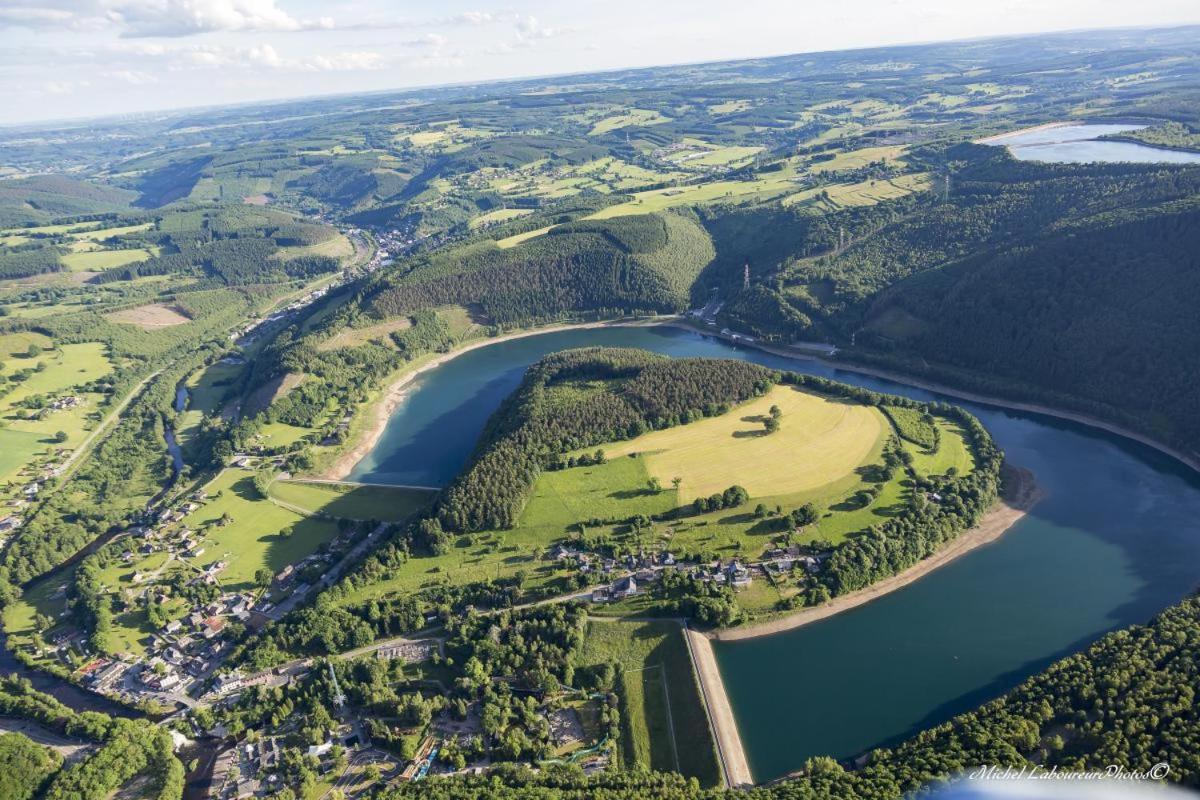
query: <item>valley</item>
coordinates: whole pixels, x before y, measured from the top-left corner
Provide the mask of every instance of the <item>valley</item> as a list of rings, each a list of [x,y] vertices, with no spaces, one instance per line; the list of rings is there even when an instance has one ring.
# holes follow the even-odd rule
[[[1197,786],[1195,686],[1200,436],[1195,369],[1200,106],[1195,28],[1070,33],[829,52],[222,107],[0,131],[0,616],[4,649],[0,715],[29,727],[0,736],[0,756],[32,763],[23,799],[344,798],[732,796],[898,798],[982,762],[1092,769],[1105,763],[1172,764],[1168,781]],[[46,743],[77,745],[64,765]]]

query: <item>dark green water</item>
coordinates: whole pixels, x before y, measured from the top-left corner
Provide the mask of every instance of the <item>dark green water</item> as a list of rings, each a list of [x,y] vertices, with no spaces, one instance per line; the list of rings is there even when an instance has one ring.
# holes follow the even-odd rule
[[[873,603],[819,623],[769,637],[716,644],[716,653],[756,781],[765,781],[799,768],[809,756],[824,754],[847,759],[875,746],[893,743],[1000,694],[1060,656],[1080,649],[1107,631],[1144,621],[1200,584],[1200,483],[1183,467],[1147,447],[1071,423],[962,402],[983,421],[1014,463],[1032,469],[1048,497],[1004,537]],[[935,395],[903,385],[836,370],[817,362],[785,359],[734,347],[697,334],[671,329],[630,328],[570,331],[514,340],[466,353],[420,379],[408,400],[397,410],[377,448],[353,472],[355,480],[438,485],[448,482],[463,465],[487,416],[519,382],[525,367],[548,352],[586,345],[635,346],[675,356],[714,356],[747,359],[774,367],[812,373],[920,399]]]

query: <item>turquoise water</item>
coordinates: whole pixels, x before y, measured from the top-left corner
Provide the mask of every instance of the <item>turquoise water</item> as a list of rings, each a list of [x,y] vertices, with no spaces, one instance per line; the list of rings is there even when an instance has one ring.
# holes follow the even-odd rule
[[[1200,584],[1200,485],[1190,472],[1150,448],[1075,424],[964,402],[984,423],[1014,463],[1032,470],[1048,497],[1000,539],[871,604],[803,628],[763,638],[716,644],[716,653],[755,779],[763,782],[799,768],[809,756],[825,754],[848,759],[872,747],[896,741],[998,695],[1060,656],[1078,650],[1107,631],[1147,620]],[[518,383],[526,366],[551,351],[587,345],[640,347],[669,355],[741,358],[925,400],[936,395],[896,383],[839,371],[817,361],[798,361],[738,348],[699,334],[668,328],[627,328],[569,331],[513,340],[466,353],[418,379],[408,400],[397,410],[375,451],[356,468],[353,478],[370,481],[439,485],[449,482],[465,462],[488,415]]]
[[[1140,163],[1170,163],[1181,164],[1200,163],[1200,153],[1170,150],[1129,142],[1099,140],[1098,137],[1140,129],[1145,125],[1119,124],[1078,124],[1014,134],[995,141],[994,144],[1007,146],[1014,157],[1021,160],[1057,163],[1084,163],[1107,162]]]

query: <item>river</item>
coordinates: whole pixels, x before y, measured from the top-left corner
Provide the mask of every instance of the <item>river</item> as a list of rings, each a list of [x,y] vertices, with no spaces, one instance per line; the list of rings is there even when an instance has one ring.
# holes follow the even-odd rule
[[[996,696],[1063,655],[1076,651],[1106,632],[1150,619],[1157,611],[1179,600],[1200,583],[1200,480],[1184,466],[1146,446],[1078,424],[956,400],[979,416],[1014,463],[1032,470],[1048,496],[1001,539],[880,600],[819,623],[768,637],[713,644],[755,779],[764,782],[799,768],[809,756],[822,754],[848,759],[874,746],[892,743]],[[353,479],[399,484],[444,485],[462,468],[487,417],[519,382],[526,366],[551,351],[589,345],[640,347],[669,355],[739,358],[926,400],[937,395],[898,383],[838,370],[819,361],[786,359],[679,329],[659,327],[570,330],[508,341],[470,351],[417,379],[372,453],[354,469]]]

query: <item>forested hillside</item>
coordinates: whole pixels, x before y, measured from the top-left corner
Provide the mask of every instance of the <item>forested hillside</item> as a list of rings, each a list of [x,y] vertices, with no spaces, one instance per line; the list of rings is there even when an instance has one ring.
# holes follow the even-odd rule
[[[1194,299],[1200,295],[1200,208],[1188,208],[1153,214],[1134,212],[1105,215],[1078,228],[1036,238],[1028,243],[970,259],[901,283],[873,304],[864,339],[903,357],[910,353],[949,367],[969,371],[971,384],[1006,394],[1020,393],[1068,404],[1141,430],[1173,446],[1194,450],[1200,443],[1200,421],[1191,411],[1200,401],[1200,372],[1195,355],[1200,345],[1200,320],[1194,312]]]
[[[620,218],[603,222],[579,222],[566,224],[505,249],[488,240],[434,253],[382,282],[368,297],[367,308],[378,317],[406,315],[420,308],[450,304],[476,304],[497,324],[507,325],[551,318],[570,312],[607,312],[611,315],[636,312],[676,312],[685,309],[694,280],[714,257],[707,233],[692,219],[672,213]]]
[[[949,191],[831,215],[818,222],[777,225],[782,211],[746,211],[711,221],[720,265],[726,249],[759,255],[751,270],[765,273],[747,289],[735,291],[722,314],[743,329],[781,340],[822,338],[842,344],[848,358],[880,363],[1009,396],[1048,401],[1117,421],[1185,450],[1200,447],[1200,428],[1186,411],[1197,401],[1193,353],[1199,336],[1189,305],[1200,280],[1194,253],[1200,234],[1200,168],[1126,164],[1056,165],[1017,161],[1000,148],[965,144],[949,148],[927,147],[919,156],[947,177]],[[753,229],[763,234],[754,247],[743,247]]]

